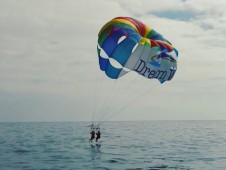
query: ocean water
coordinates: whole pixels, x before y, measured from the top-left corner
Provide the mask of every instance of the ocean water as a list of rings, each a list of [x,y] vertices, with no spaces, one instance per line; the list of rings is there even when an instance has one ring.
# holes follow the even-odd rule
[[[226,170],[226,121],[151,121],[149,122],[107,122],[101,126],[102,137],[101,140],[101,146],[89,146],[89,140],[90,136],[89,131],[88,122],[54,123],[0,123],[0,170],[7,170],[72,170],[76,169],[81,170],[132,170]]]

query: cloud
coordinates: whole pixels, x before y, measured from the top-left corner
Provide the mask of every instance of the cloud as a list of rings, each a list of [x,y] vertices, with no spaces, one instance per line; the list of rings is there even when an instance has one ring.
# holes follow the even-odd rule
[[[29,113],[34,114],[41,112],[51,113],[52,119],[56,113],[58,120],[72,120],[74,109],[74,120],[87,120],[92,109],[92,98],[96,81],[96,75],[100,73],[96,53],[97,35],[102,26],[111,19],[118,16],[126,16],[135,17],[159,32],[170,41],[179,51],[178,70],[173,81],[162,85],[160,93],[153,93],[147,98],[140,101],[139,105],[129,108],[128,115],[135,115],[129,118],[136,119],[136,113],[141,107],[148,108],[154,107],[156,112],[161,112],[162,116],[157,118],[164,119],[164,110],[169,110],[178,119],[184,110],[184,102],[187,101],[186,112],[199,112],[205,109],[196,109],[199,100],[205,100],[202,96],[206,97],[203,107],[208,106],[212,108],[212,103],[217,104],[215,100],[219,95],[223,101],[224,99],[220,91],[224,92],[226,66],[225,65],[226,23],[225,0],[216,1],[196,0],[173,0],[169,2],[165,0],[152,1],[148,0],[96,0],[92,1],[80,0],[56,1],[52,0],[46,1],[42,0],[38,1],[21,0],[20,2],[14,1],[0,1],[0,38],[0,83],[1,100],[8,99],[1,106],[1,113],[10,113],[12,117],[3,119],[6,114],[1,115],[1,120],[10,120],[17,113],[23,113],[23,120],[44,120],[44,118],[30,116]],[[226,109],[220,101],[218,106],[220,114]],[[141,110],[141,115],[145,115],[148,109]],[[142,88],[142,83],[135,82],[138,86]],[[64,118],[63,110],[69,114]],[[148,102],[155,98],[155,103]],[[51,100],[51,105],[44,104]],[[172,98],[170,105],[166,103]],[[28,102],[30,107],[25,107]],[[207,92],[212,98],[208,98]],[[163,101],[163,105],[157,101]],[[38,110],[31,110],[32,107]],[[53,109],[54,105],[58,109]],[[186,118],[196,118],[187,116]]]
[[[173,19],[174,20],[189,21],[193,19],[196,19],[200,14],[195,12],[188,9],[186,10],[176,10],[162,11],[158,11],[150,13],[158,17],[163,18]]]

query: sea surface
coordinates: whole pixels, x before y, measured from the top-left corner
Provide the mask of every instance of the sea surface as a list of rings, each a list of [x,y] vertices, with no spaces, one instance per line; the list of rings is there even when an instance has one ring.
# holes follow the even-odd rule
[[[101,137],[101,146],[96,146],[94,141],[91,147],[89,143],[90,133],[89,122],[51,123],[0,123],[0,170],[94,170],[174,170],[226,170],[226,121],[146,121],[142,122],[105,122],[101,127],[102,136]]]

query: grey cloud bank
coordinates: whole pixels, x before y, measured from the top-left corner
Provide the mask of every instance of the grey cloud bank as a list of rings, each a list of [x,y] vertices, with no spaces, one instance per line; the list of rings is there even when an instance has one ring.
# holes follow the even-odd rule
[[[90,120],[92,116],[93,102],[96,75],[99,73],[96,53],[97,35],[101,27],[112,18],[119,16],[128,16],[136,18],[151,26],[170,40],[179,51],[178,70],[172,81],[159,86],[156,91],[152,91],[134,104],[122,111],[119,116],[115,116],[110,120],[148,120],[183,119],[187,120],[194,119],[226,119],[225,111],[226,91],[226,59],[225,55],[226,33],[226,2],[222,1],[190,0],[185,1],[173,0],[170,4],[163,0],[152,2],[145,0],[139,1],[115,0],[73,1],[59,1],[49,0],[31,1],[25,0],[17,1],[1,0],[0,5],[0,90],[0,121],[73,121]]]

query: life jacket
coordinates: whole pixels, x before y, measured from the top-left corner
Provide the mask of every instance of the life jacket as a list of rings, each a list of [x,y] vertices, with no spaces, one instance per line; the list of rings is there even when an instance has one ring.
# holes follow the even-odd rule
[[[91,137],[94,138],[95,138],[95,132],[93,130],[91,133]]]
[[[96,135],[97,135],[97,138],[100,138],[101,134],[99,131]]]

